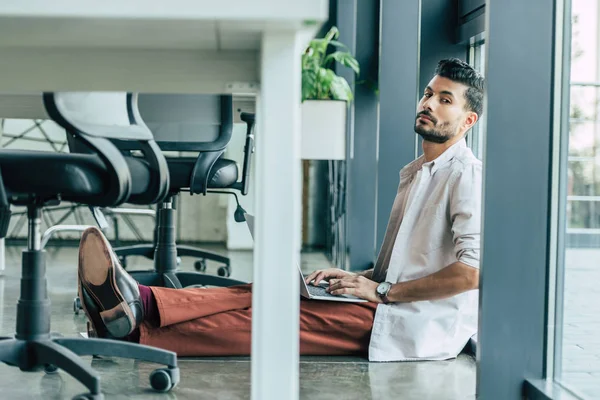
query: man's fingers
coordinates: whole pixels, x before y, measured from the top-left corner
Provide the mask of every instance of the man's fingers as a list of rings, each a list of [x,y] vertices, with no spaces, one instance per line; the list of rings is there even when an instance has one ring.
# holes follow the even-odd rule
[[[321,280],[323,280],[325,277],[325,273],[321,271],[315,276],[314,281],[314,285],[317,286]]]
[[[312,281],[314,285],[318,285],[322,280],[327,280],[331,281],[331,278],[344,276],[344,272],[339,272],[341,271],[337,269],[331,268],[330,269],[320,270],[315,271],[309,275],[308,275],[305,282],[309,285]]]
[[[318,272],[319,271],[314,271],[305,278],[305,282],[308,284],[309,283],[313,280]]]
[[[315,285],[319,285],[317,284],[323,279],[325,275],[325,271],[321,270],[319,270],[312,272],[306,279],[306,284],[310,284],[313,280]]]
[[[334,290],[336,290],[342,288],[352,288],[357,286],[356,283],[352,280],[343,279],[339,279],[337,280],[330,280],[330,285],[328,289],[332,294]]]
[[[326,289],[326,291],[330,291],[334,288],[335,288],[338,283],[339,279],[330,279],[329,281],[329,285]]]
[[[354,294],[355,288],[351,287],[343,287],[338,289],[332,290],[331,289],[330,294],[335,295],[350,294]]]

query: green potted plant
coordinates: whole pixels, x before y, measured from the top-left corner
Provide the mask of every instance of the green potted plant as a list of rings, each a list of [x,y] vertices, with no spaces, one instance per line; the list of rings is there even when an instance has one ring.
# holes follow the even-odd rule
[[[360,71],[358,62],[350,53],[348,48],[337,40],[339,33],[337,27],[332,27],[323,38],[316,38],[311,41],[302,56],[302,120],[302,147],[301,154],[303,159],[345,159],[346,149],[346,126],[348,106],[353,99],[352,90],[346,79],[337,75],[332,68],[335,62],[351,69],[358,75]],[[336,48],[335,52],[328,53],[330,45]]]

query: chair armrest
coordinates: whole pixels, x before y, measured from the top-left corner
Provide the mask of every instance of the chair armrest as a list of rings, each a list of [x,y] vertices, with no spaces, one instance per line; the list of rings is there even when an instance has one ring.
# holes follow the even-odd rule
[[[246,140],[244,150],[243,170],[242,175],[242,180],[234,185],[233,188],[239,190],[243,195],[247,195],[249,186],[250,167],[252,156],[255,150],[254,145],[254,136],[255,114],[251,113],[244,113],[246,112],[240,114],[240,119],[245,122],[246,122],[247,126]]]
[[[224,152],[225,151],[217,151],[213,152],[204,152],[199,154],[194,166],[192,173],[193,178],[190,184],[190,192],[196,194],[206,194],[208,187],[208,180],[212,169],[215,163]]]
[[[0,238],[5,238],[7,234],[11,215],[10,205],[7,196],[6,191],[3,182],[2,174],[0,170]]]

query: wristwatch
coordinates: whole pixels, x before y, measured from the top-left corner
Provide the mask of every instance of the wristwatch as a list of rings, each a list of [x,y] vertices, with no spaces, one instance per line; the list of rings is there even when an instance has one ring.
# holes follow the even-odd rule
[[[393,285],[389,282],[382,282],[377,286],[376,291],[376,292],[381,299],[384,304],[388,304],[389,302],[387,295]]]

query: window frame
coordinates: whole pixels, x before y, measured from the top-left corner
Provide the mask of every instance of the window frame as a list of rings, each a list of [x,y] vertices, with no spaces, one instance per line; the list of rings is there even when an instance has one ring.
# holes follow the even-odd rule
[[[483,74],[485,70],[485,34],[481,33],[470,40],[467,63],[479,72]],[[486,124],[485,125],[486,119],[480,116],[479,120],[467,135],[466,141],[469,148],[471,148],[474,154],[478,159],[482,160],[483,156]]]

